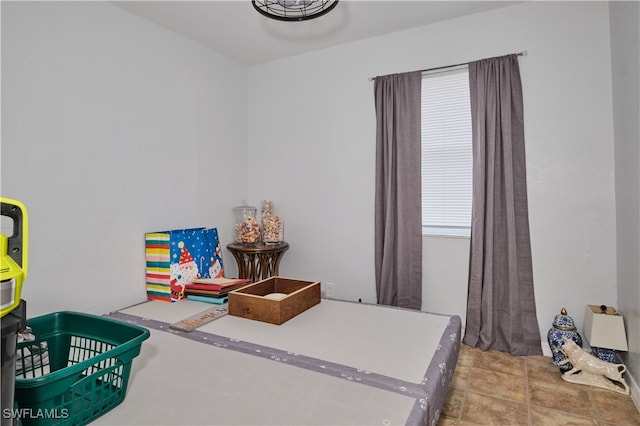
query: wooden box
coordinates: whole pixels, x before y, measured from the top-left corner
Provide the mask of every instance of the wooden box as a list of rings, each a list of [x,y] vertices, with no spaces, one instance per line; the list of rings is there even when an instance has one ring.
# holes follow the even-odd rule
[[[276,276],[255,283],[229,293],[228,308],[228,314],[278,325],[285,322],[315,305],[321,302],[320,282],[304,281]]]

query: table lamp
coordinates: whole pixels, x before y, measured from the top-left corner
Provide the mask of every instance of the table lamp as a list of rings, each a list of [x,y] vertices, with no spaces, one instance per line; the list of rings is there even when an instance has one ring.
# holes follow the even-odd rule
[[[585,337],[592,348],[594,356],[607,362],[616,363],[615,354],[615,350],[627,351],[628,349],[623,317],[615,308],[604,305],[587,305],[585,310],[584,331]]]

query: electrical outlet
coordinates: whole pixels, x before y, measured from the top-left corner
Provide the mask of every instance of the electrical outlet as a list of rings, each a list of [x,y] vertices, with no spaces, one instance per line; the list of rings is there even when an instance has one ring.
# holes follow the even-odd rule
[[[335,298],[335,283],[330,282],[326,282],[325,285],[325,297],[328,298]]]

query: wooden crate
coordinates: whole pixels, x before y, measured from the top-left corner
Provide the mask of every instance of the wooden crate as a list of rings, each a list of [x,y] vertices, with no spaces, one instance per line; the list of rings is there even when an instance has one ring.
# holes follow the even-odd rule
[[[229,293],[228,312],[231,315],[280,325],[315,305],[321,302],[320,282],[305,281],[275,276],[255,283]],[[279,298],[275,294],[281,294]]]

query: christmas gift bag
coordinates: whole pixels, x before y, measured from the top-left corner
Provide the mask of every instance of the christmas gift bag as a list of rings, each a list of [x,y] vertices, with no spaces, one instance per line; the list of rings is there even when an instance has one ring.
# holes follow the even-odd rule
[[[147,298],[172,302],[185,297],[184,290],[186,285],[192,283],[194,279],[223,277],[224,273],[218,235],[216,228],[193,228],[189,229],[145,233],[146,280]]]

